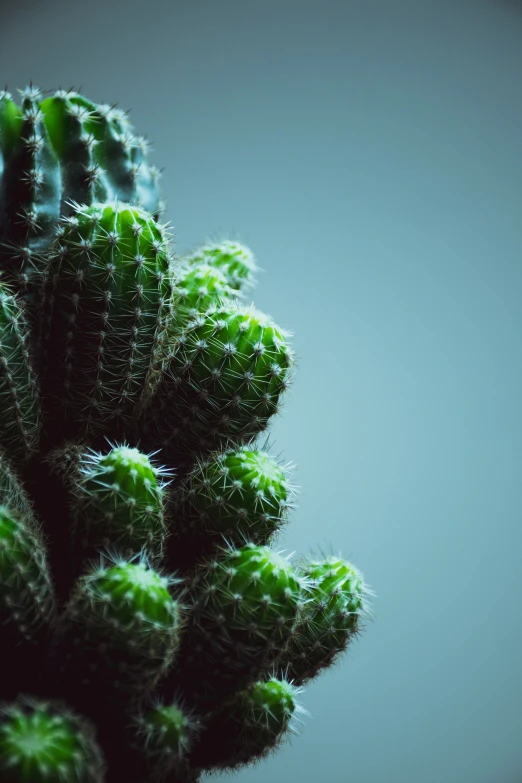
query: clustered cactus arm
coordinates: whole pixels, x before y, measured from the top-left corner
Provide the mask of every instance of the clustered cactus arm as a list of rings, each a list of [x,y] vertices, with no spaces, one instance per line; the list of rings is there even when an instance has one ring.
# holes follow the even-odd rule
[[[175,257],[168,227],[159,222],[158,170],[148,164],[145,140],[135,136],[127,117],[113,107],[95,104],[72,90],[45,97],[32,86],[23,91],[20,108],[7,92],[0,93],[0,576],[2,648],[8,662],[0,674],[0,778],[8,783],[96,783],[125,780],[129,783],[196,783],[204,772],[236,768],[265,757],[293,733],[303,709],[298,700],[303,686],[336,661],[365,626],[371,593],[358,569],[340,557],[323,557],[294,564],[274,544],[288,521],[296,497],[289,470],[258,443],[280,406],[296,367],[289,334],[243,298],[253,287],[258,266],[250,250],[237,241],[207,242],[180,260]]]

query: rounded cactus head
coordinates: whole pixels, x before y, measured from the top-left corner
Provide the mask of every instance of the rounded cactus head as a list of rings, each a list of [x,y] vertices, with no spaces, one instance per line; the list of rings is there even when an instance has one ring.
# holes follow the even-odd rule
[[[229,284],[225,275],[219,268],[203,263],[190,265],[186,264],[176,270],[175,275],[173,294],[173,312],[169,332],[169,339],[175,339],[191,320],[207,310],[208,308],[233,297],[235,293]]]
[[[372,593],[365,584],[362,574],[353,565],[339,557],[332,556],[323,559],[313,560],[299,570],[309,581],[309,599],[302,617],[286,649],[281,663],[287,666],[287,674],[297,683],[303,683],[313,678],[323,669],[331,665],[345,649],[361,628],[361,622],[369,612],[368,596]]]
[[[114,546],[128,558],[145,550],[150,556],[161,557],[166,528],[164,518],[164,508],[165,494],[168,483],[162,479],[172,474],[165,468],[156,466],[151,461],[152,455],[148,455],[133,447],[124,444],[115,446],[106,454],[90,450],[85,451],[78,459],[78,481],[73,486],[74,501],[72,511],[76,526],[76,538],[81,540],[84,556],[88,557],[94,554],[93,549]]]
[[[288,385],[294,360],[293,353],[288,343],[288,336],[271,318],[252,307],[247,309],[231,303],[209,310],[192,321],[171,347],[171,356],[165,366],[165,376],[159,388],[158,398],[148,407],[151,425],[167,456],[203,452],[232,443],[243,443],[253,438],[266,428],[268,421],[279,409],[281,395]]]
[[[255,281],[255,274],[258,268],[252,251],[242,243],[230,240],[225,240],[220,242],[209,242],[197,249],[185,258],[186,262],[192,265],[197,266],[204,264],[213,266],[221,271],[225,277],[227,284],[236,292],[245,291],[252,287]]]
[[[26,700],[0,707],[0,777],[3,783],[73,783],[101,783],[104,779],[104,761],[90,725],[69,711],[63,704]]]
[[[301,691],[285,679],[273,676],[256,682],[246,689],[239,692],[225,705],[211,713],[191,754],[191,763],[201,769],[224,768],[233,768],[264,756],[279,745],[290,733],[295,732],[299,713],[305,713],[304,708],[299,704],[297,697]]]
[[[171,594],[172,585],[179,580],[164,576],[148,565],[145,559],[130,561],[123,558],[114,558],[114,562],[92,569],[79,579],[64,614],[59,642],[64,663],[62,676],[74,679],[82,672],[85,684],[111,681],[111,685],[130,692],[136,697],[148,691],[168,669],[174,660],[180,641],[181,619],[180,603]]]
[[[181,650],[177,673],[181,688],[186,687],[184,668],[189,672],[196,692],[194,697],[204,703],[207,699],[215,700],[217,694],[236,691],[256,679],[258,675],[280,657],[306,603],[306,580],[298,576],[287,558],[268,547],[248,544],[238,549],[226,549],[209,564],[204,564],[196,575],[190,589],[193,606],[192,622]]]
[[[192,534],[205,537],[224,536],[228,542],[240,545],[247,541],[263,545],[268,543],[275,533],[283,524],[292,505],[293,489],[288,480],[287,471],[269,453],[245,446],[211,454],[207,459],[199,461],[178,488],[176,498],[180,522],[188,527]]]

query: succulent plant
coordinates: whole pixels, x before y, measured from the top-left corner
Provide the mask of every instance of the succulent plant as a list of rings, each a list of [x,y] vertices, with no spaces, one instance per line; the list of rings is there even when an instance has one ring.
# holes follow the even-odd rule
[[[305,566],[297,570],[308,580],[309,588],[308,601],[294,634],[286,648],[281,664],[293,682],[300,685],[307,683],[325,668],[331,666],[352,640],[360,633],[367,614],[368,598],[371,592],[364,582],[362,575],[353,565],[339,557],[331,556],[317,560],[313,559]]]
[[[137,136],[125,113],[112,106],[94,103],[77,92],[61,90],[47,97],[36,87],[30,86],[21,91],[21,106],[17,105],[7,91],[0,92],[0,265],[8,279],[14,283],[26,302],[37,302],[42,267],[59,219],[74,212],[74,203],[87,205],[97,201],[111,201],[116,199],[141,207],[157,215],[161,206],[157,185],[159,171],[147,163],[147,143],[144,137]]]
[[[166,459],[181,461],[218,448],[248,443],[266,429],[269,420],[279,409],[281,396],[289,384],[295,356],[288,342],[288,335],[268,316],[252,307],[241,307],[235,301],[210,308],[189,323],[179,336],[168,342],[168,353],[164,363],[164,374],[153,395],[149,397],[145,410],[149,440],[145,440],[146,448],[151,443],[160,444]]]
[[[243,293],[253,287],[255,283],[255,276],[258,269],[253,253],[249,248],[239,242],[225,240],[220,242],[209,242],[201,246],[188,255],[184,260],[189,264],[197,268],[205,265],[209,265],[219,270],[224,275],[226,282],[232,290]]]
[[[0,776],[3,783],[70,783],[74,781],[81,783],[103,783],[105,766],[102,753],[96,741],[94,728],[69,710],[64,704],[20,698],[12,703],[3,704],[0,708]]]
[[[194,466],[183,480],[179,482],[167,508],[167,516],[173,520],[176,527],[176,536],[171,539],[171,545],[168,549],[168,561],[171,566],[183,571],[190,570],[203,555],[209,556],[217,550],[224,540],[238,546],[248,543],[263,545],[271,543],[288,518],[289,512],[293,505],[295,490],[288,480],[288,466],[282,467],[276,459],[265,451],[243,446],[209,454],[207,458],[196,460]]]
[[[177,260],[168,226],[160,222],[156,171],[148,165],[144,141],[135,137],[125,116],[69,90],[46,98],[34,87],[22,91],[22,107],[0,92],[0,584],[3,665],[0,671],[0,779],[10,783],[196,783],[205,772],[234,768],[264,758],[293,733],[301,708],[298,699],[302,685],[336,662],[369,617],[369,590],[360,571],[340,557],[294,563],[274,542],[289,521],[295,494],[288,470],[259,440],[280,407],[296,366],[289,333],[243,298],[253,285],[257,265],[250,250],[237,241],[209,242]]]
[[[298,716],[306,712],[297,699],[300,690],[284,679],[273,676],[254,683],[244,690],[239,692],[230,700],[207,716],[200,738],[195,743],[190,755],[191,762],[194,767],[201,770],[224,769],[234,769],[266,755],[285,741],[288,735],[295,733]]]

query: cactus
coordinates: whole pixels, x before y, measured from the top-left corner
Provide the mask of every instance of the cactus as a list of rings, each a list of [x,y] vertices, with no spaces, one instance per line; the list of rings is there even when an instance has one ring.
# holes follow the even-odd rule
[[[112,424],[116,431],[124,429],[145,383],[151,382],[151,376],[157,365],[172,297],[171,260],[166,231],[146,211],[124,204],[113,203],[78,207],[73,217],[64,219],[57,239],[50,252],[43,289],[47,328],[40,342],[42,352],[48,352],[49,362],[43,384],[45,400],[51,404],[46,412],[46,421],[56,427],[61,438],[84,434],[95,436]]]
[[[6,286],[0,283],[0,403],[2,410],[2,416],[0,420],[0,444],[10,456],[12,461],[19,463],[27,460],[37,449],[42,425],[38,382],[33,366],[29,348],[29,331],[28,324],[18,297]]]
[[[215,452],[205,459],[200,459],[178,486],[167,511],[176,530],[169,549],[169,563],[180,571],[193,567],[195,557],[210,556],[224,541],[239,546],[248,542],[264,546],[273,541],[277,532],[283,527],[293,506],[294,489],[287,479],[288,465],[284,468],[267,453],[244,446],[222,452]]]
[[[28,303],[36,303],[46,252],[50,246],[59,218],[73,213],[73,202],[84,204],[118,199],[157,213],[161,210],[157,184],[159,171],[147,163],[147,141],[142,137],[136,136],[125,114],[113,107],[94,103],[75,91],[59,91],[45,99],[38,88],[31,86],[21,91],[22,105],[18,106],[7,91],[0,92],[0,265]]]
[[[187,256],[184,260],[191,265],[197,268],[203,265],[211,265],[222,272],[228,285],[235,291],[244,293],[255,285],[255,274],[258,270],[252,251],[243,244],[228,240],[220,242],[210,242],[200,247]]]
[[[173,311],[169,330],[168,339],[172,341],[185,329],[188,323],[210,307],[234,297],[235,293],[222,270],[207,264],[200,265],[183,265],[176,273],[173,295]]]
[[[345,560],[333,556],[319,560],[312,560],[300,571],[310,584],[309,599],[302,617],[286,649],[281,663],[288,675],[295,683],[303,684],[314,678],[321,670],[332,665],[341,653],[345,651],[349,643],[362,629],[362,622],[368,614],[368,604],[367,597],[371,592],[364,582],[362,574],[353,566]]]
[[[45,547],[40,530],[33,519],[23,516],[13,508],[0,505],[0,615],[5,635],[7,626],[13,626],[20,639],[36,642],[42,628],[48,626],[52,619],[54,611],[53,589],[48,567]]]
[[[2,668],[0,674],[0,688],[3,698],[16,696],[17,688],[30,686],[38,675],[41,662],[39,654],[49,640],[55,617],[55,600],[45,544],[42,532],[31,510],[27,508],[23,493],[21,502],[13,502],[13,494],[6,493],[4,497],[9,505],[0,505],[0,625],[2,629]]]
[[[176,699],[168,702],[158,699],[152,705],[141,710],[134,720],[134,738],[132,745],[136,752],[136,763],[143,762],[143,778],[158,781],[170,781],[174,776],[185,781],[189,775],[188,756],[199,730],[199,722],[187,708]]]
[[[152,457],[126,445],[115,446],[106,454],[89,449],[79,456],[74,475],[70,477],[73,500],[71,504],[71,518],[73,522],[73,545],[80,549],[79,562],[92,558],[101,547],[115,547],[125,557],[131,557],[143,551],[152,559],[161,560],[166,532],[164,513],[166,489],[169,482],[162,480],[171,474],[164,466],[157,467],[150,462]]]
[[[192,765],[200,770],[221,769],[233,769],[266,755],[284,742],[289,734],[296,731],[296,723],[299,713],[303,714],[307,711],[298,703],[297,697],[301,690],[292,685],[289,681],[272,676],[266,680],[258,681],[243,691],[238,692],[233,699],[210,714],[191,753],[190,760]]]
[[[147,408],[150,435],[155,443],[160,443],[166,457],[180,461],[185,456],[204,453],[216,448],[250,441],[266,428],[269,418],[278,411],[281,395],[288,385],[294,360],[293,352],[288,344],[288,334],[278,327],[271,318],[252,307],[244,308],[232,303],[210,308],[191,322],[178,338],[169,344],[170,354],[165,363],[164,376]]]
[[[20,699],[12,704],[5,704],[0,707],[0,776],[3,783],[86,783],[104,783],[104,761],[102,753],[97,744],[93,727],[66,708],[62,703]]]
[[[289,519],[295,496],[288,469],[259,444],[293,377],[295,362],[289,333],[245,300],[258,268],[251,251],[238,241],[208,242],[177,261],[167,224],[160,223],[156,171],[147,164],[145,147],[120,111],[93,103],[71,90],[44,97],[32,86],[23,91],[21,108],[5,92],[0,94],[0,592],[2,655],[0,684],[0,779],[9,783],[198,783],[202,774],[253,763],[279,747],[297,729],[300,689],[336,661],[363,629],[371,593],[360,571],[339,556],[293,564],[274,544]]]
[[[115,557],[113,563],[104,563],[88,571],[79,579],[62,617],[57,642],[65,682],[81,680],[81,685],[91,687],[92,683],[110,683],[113,690],[128,691],[134,699],[145,695],[168,670],[173,663],[179,643],[181,619],[179,604],[168,591],[175,581],[148,567],[144,559],[134,562]]]
[[[188,631],[182,644],[176,668],[172,672],[170,685],[186,695],[203,709],[235,692],[254,680],[280,657],[297,623],[306,601],[306,581],[297,575],[287,558],[272,549],[250,543],[238,549],[226,548],[210,563],[203,564],[191,584],[189,602],[192,609]]]

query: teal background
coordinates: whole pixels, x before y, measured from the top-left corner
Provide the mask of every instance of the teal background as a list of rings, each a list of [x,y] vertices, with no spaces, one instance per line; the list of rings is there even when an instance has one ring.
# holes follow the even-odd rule
[[[270,437],[275,450],[296,463],[295,481],[303,488],[283,545],[304,554],[316,545],[343,554],[359,567],[376,593],[373,621],[340,665],[310,686],[301,699],[311,714],[293,743],[257,767],[229,777],[240,783],[342,781],[362,783],[516,783],[522,780],[522,555],[522,350],[522,3],[479,0],[195,0],[116,0],[18,0],[0,13],[0,80],[14,91],[31,80],[43,88],[80,86],[88,97],[129,107],[135,126],[154,140],[154,161],[165,168],[164,189],[180,253],[209,236],[234,236],[251,245],[264,271],[255,294],[256,304],[294,331],[300,371]]]

